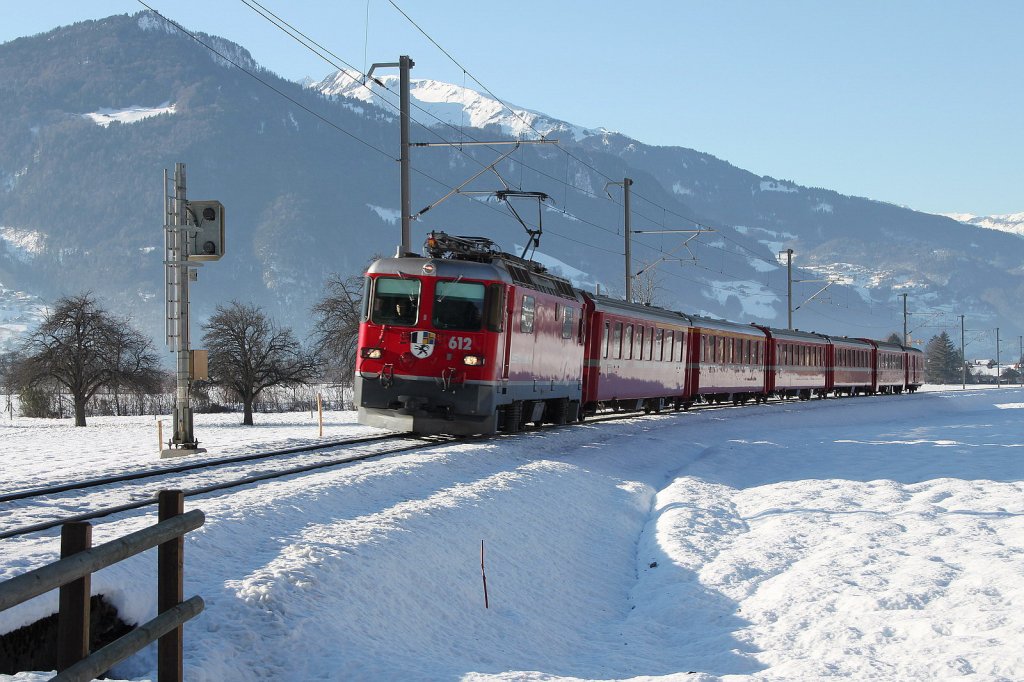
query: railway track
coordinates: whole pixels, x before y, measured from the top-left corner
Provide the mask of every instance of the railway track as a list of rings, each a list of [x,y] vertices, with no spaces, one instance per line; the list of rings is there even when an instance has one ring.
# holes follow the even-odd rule
[[[84,480],[76,482],[7,493],[0,497],[0,519],[7,528],[0,532],[0,540],[39,532],[73,521],[87,521],[154,505],[160,489],[182,489],[188,497],[389,455],[404,453],[455,441],[446,437],[417,437],[400,434],[380,435],[251,454]]]
[[[157,492],[162,489],[181,489],[189,497],[376,458],[411,452],[443,444],[473,439],[516,437],[507,435],[468,437],[418,437],[405,434],[384,434],[163,467],[0,494],[0,520],[7,528],[0,531],[0,540],[26,535],[51,529],[67,522],[88,521],[155,505]],[[587,417],[587,424],[685,413],[669,408],[660,412],[626,411],[601,413]],[[736,408],[732,403],[694,405],[690,411]],[[794,401],[773,400],[765,405],[783,405]],[[560,426],[545,426],[540,428],[569,428],[572,424]],[[522,432],[529,433],[539,430],[535,426]]]

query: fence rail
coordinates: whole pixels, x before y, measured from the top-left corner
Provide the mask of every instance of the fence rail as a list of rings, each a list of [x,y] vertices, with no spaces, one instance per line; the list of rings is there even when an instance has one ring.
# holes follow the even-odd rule
[[[158,641],[158,678],[160,682],[182,681],[182,625],[203,611],[204,603],[197,595],[183,602],[184,534],[203,525],[206,517],[202,511],[183,512],[184,498],[182,491],[162,491],[159,495],[159,524],[91,548],[91,523],[66,523],[62,528],[61,560],[0,583],[0,612],[52,590],[60,588],[60,608],[58,616],[57,664],[58,674],[54,679],[63,681],[90,680],[154,641]],[[91,574],[154,547],[158,547],[158,616],[92,654],[89,650],[89,631]]]

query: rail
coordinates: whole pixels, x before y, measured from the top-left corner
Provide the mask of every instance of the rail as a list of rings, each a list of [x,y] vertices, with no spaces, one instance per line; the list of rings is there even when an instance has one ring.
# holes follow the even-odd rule
[[[154,641],[158,641],[158,681],[163,682],[181,681],[183,677],[182,642],[183,624],[201,612],[205,606],[202,598],[196,595],[183,602],[184,534],[202,526],[205,521],[204,512],[196,510],[184,513],[184,493],[180,491],[161,491],[159,495],[159,522],[155,525],[95,547],[91,547],[92,525],[85,522],[65,523],[62,528],[60,560],[0,583],[0,612],[55,589],[60,589],[57,640],[57,675],[52,679],[66,682],[91,680]],[[91,574],[154,547],[158,547],[158,616],[95,652],[89,653],[89,631]]]

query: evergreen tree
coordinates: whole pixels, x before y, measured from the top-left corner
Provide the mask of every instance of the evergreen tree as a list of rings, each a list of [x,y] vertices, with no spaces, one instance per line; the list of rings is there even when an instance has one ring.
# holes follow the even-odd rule
[[[954,383],[960,380],[961,376],[962,360],[960,353],[954,346],[948,334],[944,331],[929,341],[925,349],[925,380],[929,383]]]

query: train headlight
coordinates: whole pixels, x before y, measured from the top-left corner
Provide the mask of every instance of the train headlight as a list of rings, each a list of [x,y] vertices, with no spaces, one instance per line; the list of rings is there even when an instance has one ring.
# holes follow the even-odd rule
[[[362,358],[371,359],[380,359],[382,356],[382,348],[362,348],[360,352]]]
[[[481,366],[485,363],[483,357],[476,355],[466,355],[463,359],[463,363],[468,366]]]

